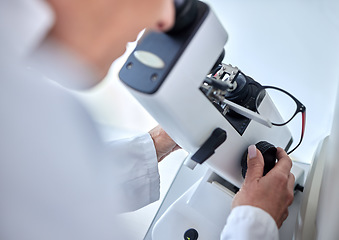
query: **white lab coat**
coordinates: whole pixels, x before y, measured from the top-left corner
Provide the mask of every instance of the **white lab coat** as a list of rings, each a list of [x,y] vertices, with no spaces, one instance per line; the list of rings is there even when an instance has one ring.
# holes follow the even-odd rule
[[[272,217],[266,212],[262,209],[250,206],[238,206],[232,210],[227,220],[226,226],[224,228],[221,235],[221,240],[278,240],[279,238],[278,229],[276,224]]]
[[[16,68],[10,69],[1,65],[0,109],[1,114],[0,127],[0,239],[122,239],[117,236],[128,234],[126,239],[130,239],[127,231],[120,231],[125,226],[119,226],[117,214],[123,211],[135,210],[159,199],[159,178],[156,155],[153,143],[149,134],[106,144],[101,141],[93,124],[86,111],[82,107],[69,93],[49,82],[42,82],[40,78],[31,77],[30,73]]]
[[[64,89],[42,77],[39,71],[25,69],[27,58],[45,35],[53,22],[53,14],[47,6],[38,0],[18,0],[14,1],[2,1],[0,5],[1,49],[0,125],[0,239],[134,239],[129,235],[128,226],[120,224],[117,212],[134,210],[159,199],[159,177],[155,149],[150,134],[104,144],[98,135],[95,126],[85,109]],[[278,239],[277,228],[272,218],[262,210],[248,206],[234,208],[222,235],[221,239]],[[67,62],[62,62],[63,53],[53,51],[48,45],[30,59],[33,66],[43,65],[40,71],[50,73],[50,66],[58,71],[63,80],[73,80],[77,84],[90,75],[83,69],[82,74],[76,75],[81,66],[74,63],[72,57],[66,56]],[[50,56],[58,56],[57,61]],[[76,71],[68,69],[75,66]]]

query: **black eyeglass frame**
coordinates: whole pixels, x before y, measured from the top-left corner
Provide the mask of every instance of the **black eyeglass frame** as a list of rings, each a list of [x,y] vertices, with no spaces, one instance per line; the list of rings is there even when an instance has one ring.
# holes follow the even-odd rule
[[[256,110],[256,111],[259,115],[260,113],[257,108],[258,104],[257,103],[258,100],[261,95],[260,93],[265,90],[268,89],[274,89],[280,91],[284,93],[290,97],[295,101],[297,107],[295,112],[289,120],[285,122],[280,124],[278,123],[273,123],[272,121],[272,125],[277,126],[283,126],[287,124],[299,113],[301,113],[302,117],[302,125],[300,141],[298,143],[293,149],[287,152],[287,154],[290,154],[299,147],[303,139],[304,135],[306,120],[306,107],[296,98],[291,94],[285,90],[274,86],[262,86],[262,88],[259,92],[255,102]]]

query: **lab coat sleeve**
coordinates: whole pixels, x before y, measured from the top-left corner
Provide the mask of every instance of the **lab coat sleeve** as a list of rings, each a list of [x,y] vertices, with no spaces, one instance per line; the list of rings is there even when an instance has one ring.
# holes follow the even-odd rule
[[[261,209],[256,207],[250,206],[238,206],[232,210],[227,220],[227,223],[222,232],[221,236],[221,240],[279,240],[278,230],[277,226],[274,220],[268,213]]]
[[[0,75],[3,81],[0,90],[0,108],[1,112],[0,137],[0,212],[0,239],[47,239],[51,240],[62,239],[66,240],[77,239],[134,239],[128,237],[130,225],[119,220],[116,213],[135,209],[157,199],[159,195],[159,180],[156,155],[153,142],[149,134],[105,144],[101,140],[94,123],[83,107],[74,97],[47,81],[39,81],[34,73],[9,65]]]
[[[151,137],[148,133],[132,138],[119,140],[108,143],[110,150],[112,153],[112,159],[119,169],[119,176],[123,179],[121,183],[120,202],[124,203],[122,211],[132,211],[142,207],[159,199],[160,195],[160,178],[158,170],[158,165],[155,148]]]

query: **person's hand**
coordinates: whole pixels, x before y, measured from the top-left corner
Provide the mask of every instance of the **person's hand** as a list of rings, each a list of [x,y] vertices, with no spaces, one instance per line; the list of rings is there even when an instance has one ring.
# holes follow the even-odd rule
[[[232,204],[232,208],[243,205],[249,205],[263,209],[265,211],[271,215],[279,228],[288,216],[288,207],[292,204],[294,197],[294,187],[295,177],[290,171],[292,165],[292,161],[283,149],[277,147],[277,157],[278,161],[273,169],[272,169],[263,177],[264,161],[261,152],[252,144],[248,149],[248,156],[247,161],[248,167],[244,183],[239,192],[235,196]]]
[[[180,148],[168,135],[159,125],[158,126],[152,129],[149,133],[151,136],[153,140],[155,146],[158,162],[162,161],[164,158],[172,152]]]

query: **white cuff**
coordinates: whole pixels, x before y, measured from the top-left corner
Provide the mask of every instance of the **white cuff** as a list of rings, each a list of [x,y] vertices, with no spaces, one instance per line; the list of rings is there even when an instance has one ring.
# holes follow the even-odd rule
[[[224,240],[239,239],[244,240],[248,239],[253,240],[278,240],[279,238],[278,229],[276,223],[270,214],[259,208],[251,206],[238,206],[232,210],[227,220],[227,223],[223,230],[221,235],[221,239]]]
[[[110,142],[110,147],[112,152],[113,160],[118,169],[122,187],[122,192],[121,201],[124,206],[123,211],[133,211],[157,200],[160,198],[160,178],[158,170],[158,165],[155,148],[151,136],[147,133],[133,138]]]

